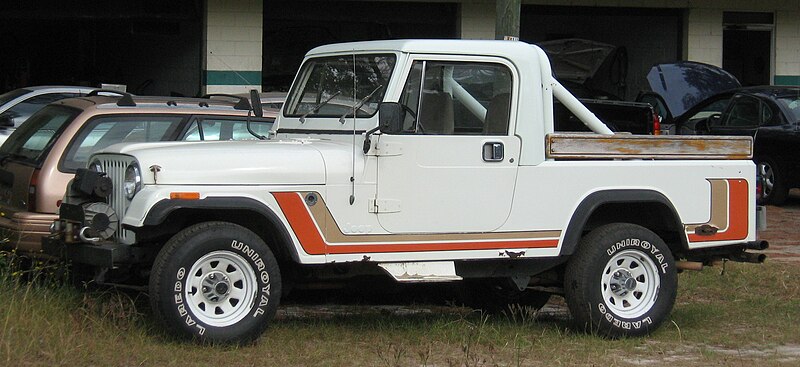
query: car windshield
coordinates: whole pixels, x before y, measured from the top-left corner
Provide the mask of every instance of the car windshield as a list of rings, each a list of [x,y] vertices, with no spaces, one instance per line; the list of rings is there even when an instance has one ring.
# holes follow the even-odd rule
[[[784,96],[777,98],[778,103],[782,105],[792,116],[787,116],[795,122],[800,122],[800,95],[794,95],[792,96]]]
[[[11,159],[31,164],[40,164],[63,129],[78,115],[80,111],[61,106],[47,106],[29,118],[27,122],[19,127],[0,148],[0,159]]]
[[[385,54],[373,55],[346,55],[313,59],[307,62],[300,73],[297,84],[293,89],[288,100],[287,116],[326,117],[352,116],[353,107],[358,107],[357,113],[359,117],[367,117],[375,114],[378,104],[382,100],[395,63],[395,56]]]
[[[25,89],[16,89],[0,95],[0,106],[4,105],[10,101],[19,97],[32,91]]]

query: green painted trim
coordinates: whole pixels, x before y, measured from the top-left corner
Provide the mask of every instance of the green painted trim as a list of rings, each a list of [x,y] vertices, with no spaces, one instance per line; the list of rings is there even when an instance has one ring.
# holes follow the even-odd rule
[[[204,85],[261,85],[262,74],[261,71],[230,71],[210,70],[206,70],[204,76]]]
[[[776,75],[774,78],[774,85],[800,85],[800,76],[796,75]]]

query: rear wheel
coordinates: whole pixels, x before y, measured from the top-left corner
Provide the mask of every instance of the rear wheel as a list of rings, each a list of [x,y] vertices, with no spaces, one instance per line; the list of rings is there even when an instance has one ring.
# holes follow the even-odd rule
[[[677,286],[677,274],[672,254],[661,238],[651,231],[638,225],[615,223],[596,228],[582,239],[577,250],[568,263],[565,275],[565,297],[571,313],[578,327],[590,332],[610,337],[641,336],[653,331],[667,318],[674,304]]]
[[[150,299],[155,315],[171,329],[183,335],[214,343],[248,342],[258,338],[268,325],[276,312],[281,292],[281,278],[277,262],[268,246],[257,235],[243,227],[226,222],[208,222],[195,225],[180,232],[170,239],[156,258],[150,280]]]
[[[788,196],[789,189],[786,185],[783,173],[776,161],[769,157],[764,157],[757,160],[757,171],[763,182],[763,193],[760,202],[763,204],[780,205],[784,203]]]

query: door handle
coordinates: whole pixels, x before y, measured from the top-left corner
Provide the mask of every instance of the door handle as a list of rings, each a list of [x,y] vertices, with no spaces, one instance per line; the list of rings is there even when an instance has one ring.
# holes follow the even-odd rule
[[[487,162],[501,162],[504,158],[504,147],[503,143],[499,142],[488,142],[484,143],[482,151],[483,153],[483,160]]]

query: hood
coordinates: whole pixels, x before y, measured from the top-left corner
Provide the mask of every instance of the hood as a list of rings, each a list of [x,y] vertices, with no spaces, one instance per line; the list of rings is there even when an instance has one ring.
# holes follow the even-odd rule
[[[564,39],[560,40],[548,41],[537,43],[547,54],[550,59],[552,67],[556,77],[560,80],[566,80],[578,83],[582,83],[595,75],[597,71],[606,59],[616,48],[616,46],[608,44],[581,39]]]
[[[318,145],[332,145],[318,141],[293,140],[289,141],[235,141],[213,142],[178,142],[123,144],[113,145],[98,153],[119,154],[134,156],[141,166],[144,184],[155,184],[150,167],[159,165],[160,169],[157,175],[157,183],[168,185],[307,185],[324,184],[326,180],[326,167],[324,155]],[[341,155],[347,154],[343,148],[337,149],[329,147],[322,151],[342,150]]]
[[[711,65],[688,61],[681,61],[676,63],[666,64],[660,64],[653,66],[647,75],[647,79],[652,91],[660,95],[664,100],[670,113],[674,117],[680,116],[698,103],[714,95],[727,90],[741,87],[740,82],[731,74],[721,68]]]

